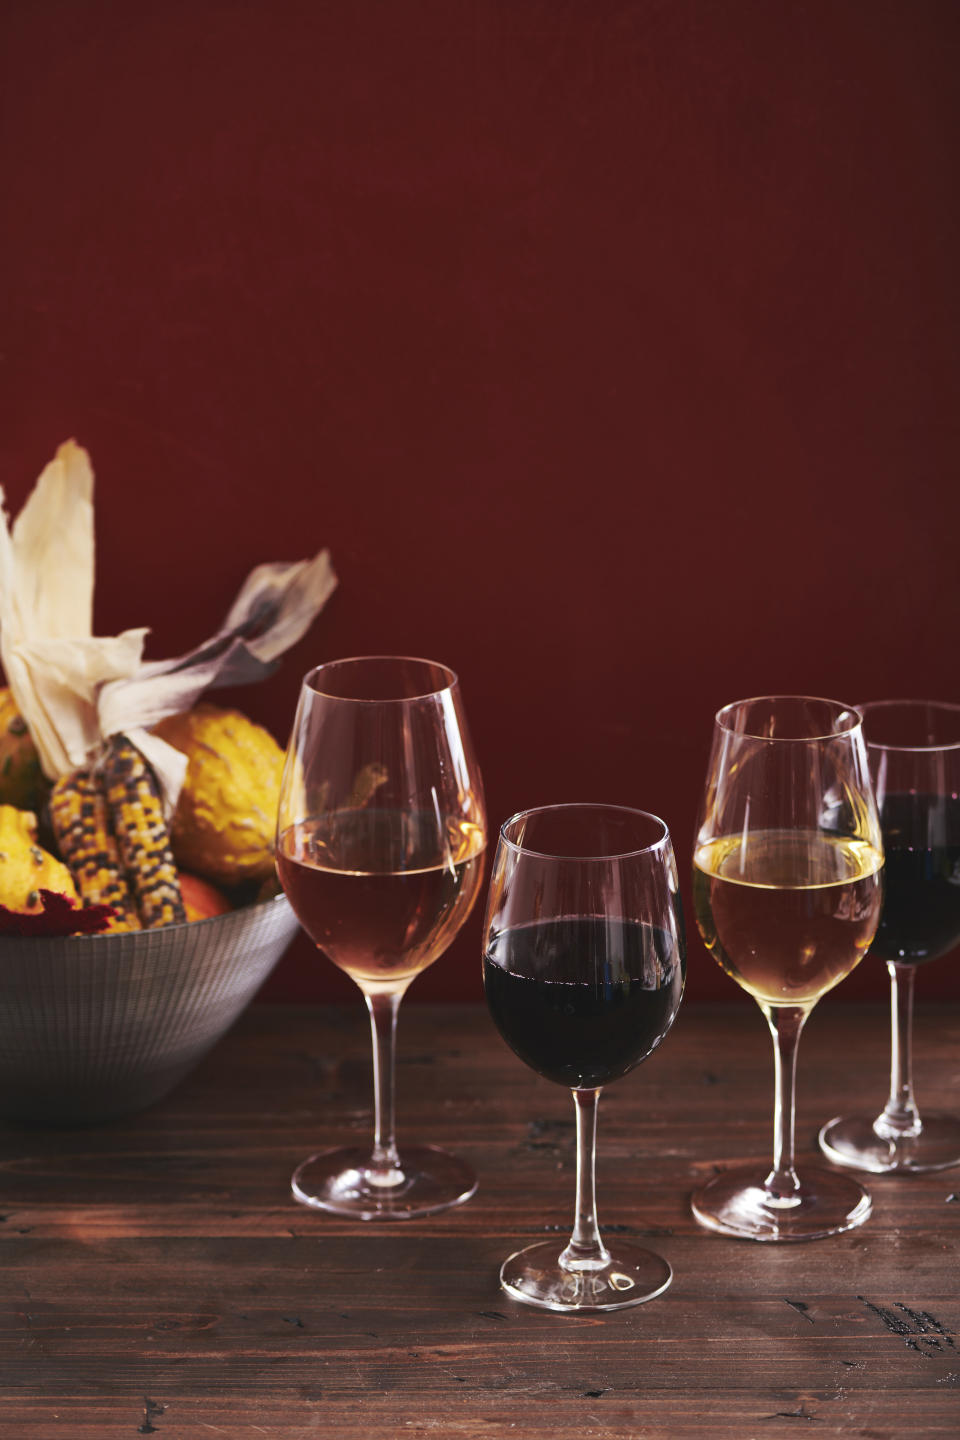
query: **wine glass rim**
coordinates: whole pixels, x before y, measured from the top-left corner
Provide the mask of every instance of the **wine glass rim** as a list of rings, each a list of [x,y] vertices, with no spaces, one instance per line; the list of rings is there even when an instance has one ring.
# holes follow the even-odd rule
[[[544,860],[599,863],[627,859],[646,854],[651,854],[670,844],[670,831],[662,818],[653,813],[633,807],[601,802],[562,802],[550,805],[532,806],[516,811],[500,825],[500,840],[516,854]],[[662,833],[657,840],[647,845],[616,853],[599,855],[559,855],[546,851],[540,851],[513,840],[506,833],[507,827],[522,819],[563,810],[595,810],[612,811],[651,820],[661,827]]]
[[[343,703],[375,706],[387,704],[408,703],[435,698],[452,690],[459,685],[459,677],[453,669],[444,663],[418,656],[390,654],[349,656],[322,662],[307,672],[303,679],[303,687],[322,698],[336,700]],[[372,662],[385,662],[423,665],[443,673],[446,683],[414,695],[400,695],[389,697],[363,697],[336,695],[321,688],[314,682],[323,671]]]
[[[872,711],[895,707],[922,707],[934,710],[951,712],[960,717],[960,705],[952,702],[924,699],[903,698],[858,702],[857,709],[866,720],[866,711]],[[955,741],[921,745],[908,745],[891,743],[872,739],[864,729],[864,736],[868,749],[904,753],[934,753],[944,751],[960,750],[960,737]]]
[[[862,727],[862,716],[858,707],[828,697],[799,694],[768,694],[748,697],[727,703],[715,713],[714,720],[718,728],[739,738],[756,739],[770,744],[785,743],[809,743],[851,735]],[[787,736],[756,734],[750,731],[736,729],[727,722],[730,712],[765,701],[786,702],[803,702],[821,704],[833,707],[839,712],[838,721],[845,716],[852,717],[853,723],[818,734]]]

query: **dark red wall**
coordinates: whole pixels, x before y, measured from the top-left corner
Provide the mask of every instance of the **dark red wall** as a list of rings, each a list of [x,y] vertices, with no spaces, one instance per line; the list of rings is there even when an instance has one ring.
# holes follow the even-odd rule
[[[521,805],[593,797],[653,808],[669,821],[685,871],[714,709],[741,695],[795,689],[852,700],[901,694],[957,698],[957,623],[960,9],[949,0],[384,0],[347,3],[9,0],[2,8],[3,172],[1,477],[14,512],[57,443],[73,434],[90,449],[98,473],[99,630],[150,623],[152,656],[185,650],[215,628],[251,565],[332,548],[342,588],[270,686],[235,697],[285,739],[303,670],[341,654],[396,651],[434,656],[459,668],[496,823]],[[478,914],[452,952],[412,990],[414,998],[478,996]],[[313,998],[351,993],[349,984],[301,945],[289,954],[266,993]],[[733,997],[734,988],[692,942],[690,994]],[[923,976],[922,994],[960,992],[950,961]],[[884,976],[868,962],[840,993],[883,993]]]

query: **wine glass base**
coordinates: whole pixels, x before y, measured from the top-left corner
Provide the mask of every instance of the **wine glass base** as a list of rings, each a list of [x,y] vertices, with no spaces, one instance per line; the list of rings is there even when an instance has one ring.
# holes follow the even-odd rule
[[[362,1220],[402,1220],[433,1214],[466,1202],[477,1190],[477,1178],[471,1168],[456,1157],[437,1147],[421,1146],[405,1148],[401,1157],[402,1179],[392,1187],[372,1183],[368,1177],[369,1151],[361,1147],[336,1149],[317,1154],[304,1161],[294,1173],[291,1183],[293,1196],[304,1206]]]
[[[891,1140],[879,1135],[874,1127],[875,1116],[838,1117],[825,1124],[819,1134],[820,1147],[824,1155],[834,1163],[877,1173],[919,1173],[945,1169],[960,1164],[960,1119],[943,1115],[923,1116],[920,1134]]]
[[[533,1245],[511,1255],[504,1263],[500,1272],[501,1287],[513,1298],[525,1304],[562,1313],[581,1313],[613,1310],[642,1304],[662,1294],[672,1282],[672,1270],[668,1263],[656,1254],[634,1245],[619,1242],[609,1263],[600,1268],[569,1270],[560,1267],[557,1240]]]
[[[806,1241],[841,1233],[862,1224],[871,1212],[871,1197],[855,1180],[833,1171],[812,1167],[805,1169],[798,1194],[792,1204],[780,1205],[771,1202],[764,1188],[765,1175],[754,1169],[739,1169],[724,1172],[692,1195],[691,1206],[695,1218],[709,1229],[729,1236],[766,1242],[793,1242]]]

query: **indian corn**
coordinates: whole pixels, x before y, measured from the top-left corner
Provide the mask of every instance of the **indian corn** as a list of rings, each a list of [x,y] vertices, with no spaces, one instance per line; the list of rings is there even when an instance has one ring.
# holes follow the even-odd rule
[[[93,767],[83,767],[55,781],[50,801],[50,819],[61,852],[85,904],[108,904],[117,911],[108,928],[113,932],[141,929],[136,905],[130,890],[115,838],[110,825],[106,800]]]
[[[151,770],[138,750],[121,734],[109,741],[103,768],[103,787],[122,863],[136,900],[141,923],[146,929],[186,919],[177,872],[158,789]]]
[[[122,734],[111,738],[100,760],[56,781],[50,803],[51,822],[61,851],[85,903],[110,904],[116,912],[110,930],[152,928],[186,919],[176,867],[157,786],[150,768],[138,750]]]

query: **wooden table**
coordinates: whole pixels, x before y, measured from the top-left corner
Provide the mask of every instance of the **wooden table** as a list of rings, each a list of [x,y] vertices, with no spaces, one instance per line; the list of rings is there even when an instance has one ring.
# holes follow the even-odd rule
[[[726,1007],[686,1009],[660,1052],[603,1096],[600,1127],[599,1216],[614,1231],[647,1236],[675,1268],[673,1287],[655,1303],[607,1316],[566,1318],[515,1305],[497,1289],[498,1264],[512,1249],[555,1230],[559,1246],[572,1218],[574,1167],[572,1105],[565,1091],[535,1077],[506,1050],[481,1008],[407,1005],[401,1017],[399,1082],[402,1134],[454,1147],[475,1165],[482,1184],[470,1204],[441,1216],[394,1226],[350,1224],[300,1208],[289,1196],[289,1173],[308,1152],[367,1134],[371,1115],[366,1022],[360,1005],[346,1010],[254,1008],[174,1095],[148,1113],[106,1127],[68,1131],[1,1130],[2,1342],[0,1433],[4,1440],[102,1440],[153,1434],[160,1440],[440,1437],[709,1437],[860,1436],[875,1440],[960,1435],[960,1172],[871,1182],[875,1213],[863,1229],[831,1240],[776,1247],[729,1240],[701,1231],[688,1212],[688,1192],[719,1165],[767,1155],[773,1073],[766,1027],[754,1006],[736,1000]],[[818,1124],[842,1107],[878,1105],[884,1096],[887,1041],[885,1012],[824,1001],[801,1041],[798,1139],[809,1157]],[[919,1100],[960,1109],[960,1009],[940,1009],[917,1016]]]

